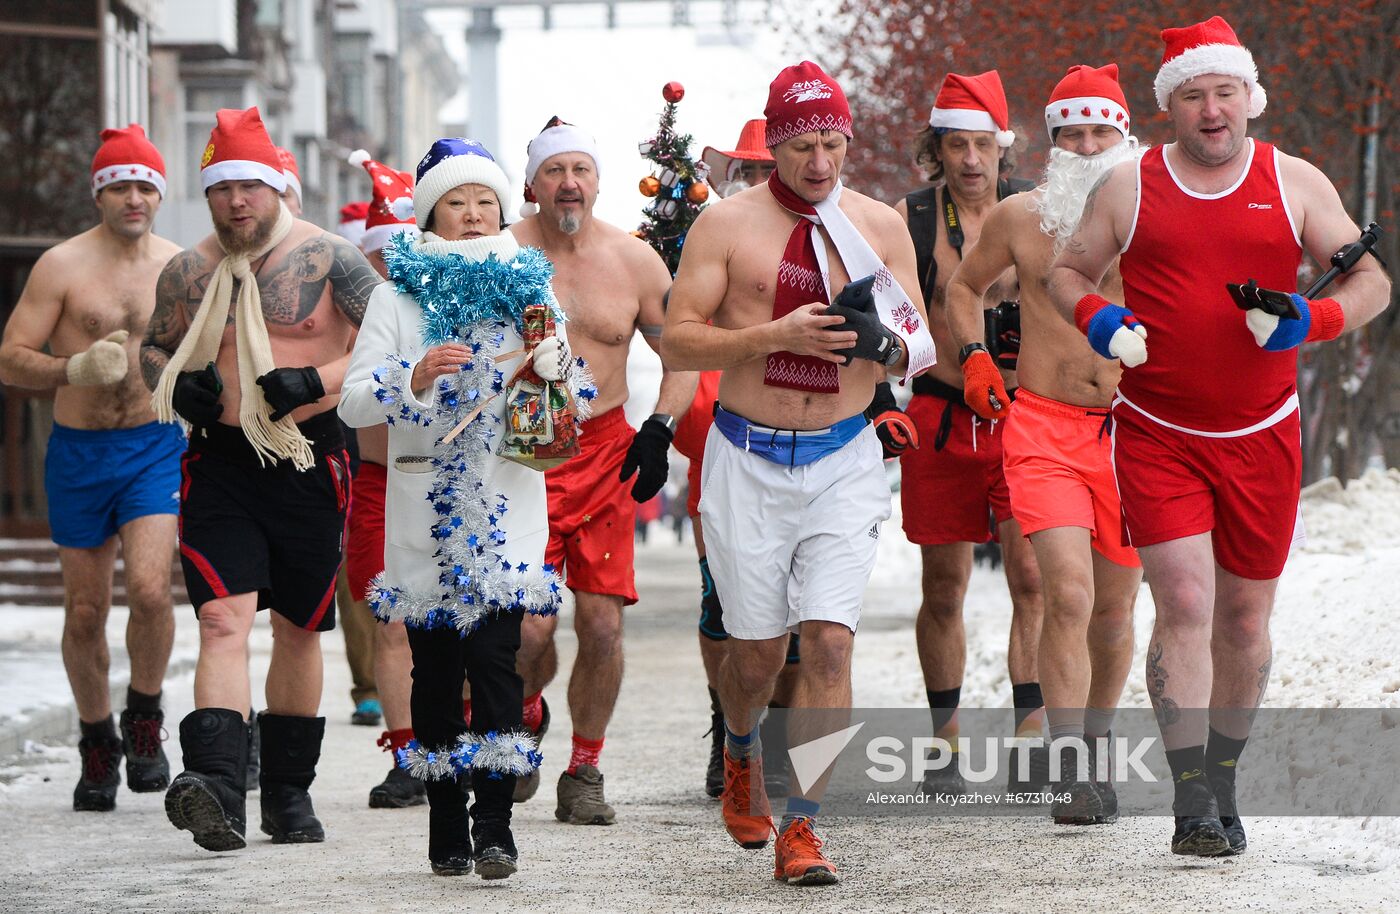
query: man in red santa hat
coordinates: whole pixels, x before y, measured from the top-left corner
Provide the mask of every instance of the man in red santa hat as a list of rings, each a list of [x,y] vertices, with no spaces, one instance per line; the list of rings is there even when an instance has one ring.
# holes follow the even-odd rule
[[[46,251],[34,265],[0,342],[0,382],[20,388],[57,390],[44,473],[52,537],[58,547],[66,596],[62,651],[79,718],[82,773],[72,799],[76,810],[111,811],[120,781],[119,762],[125,753],[127,784],[136,793],[165,790],[170,770],[162,746],[161,690],[174,635],[169,561],[175,542],[182,432],[157,422],[137,369],[138,342],[150,317],[158,275],[179,247],[152,233],[152,223],[166,190],[164,159],[139,126],[104,130],[92,167],[92,192],[100,221],[95,227]],[[118,540],[123,551],[128,609],[127,638],[131,676],[118,731],[112,720],[106,628]]]
[[[964,601],[973,563],[974,545],[999,539],[1012,608],[1007,662],[1018,736],[1039,737],[1043,703],[1036,660],[1042,605],[1036,558],[1011,511],[1010,495],[1002,467],[1002,427],[979,416],[964,402],[961,364],[967,355],[950,336],[945,309],[947,283],[963,258],[978,242],[986,219],[999,200],[1032,185],[998,178],[1000,161],[1013,142],[1008,105],[999,74],[992,70],[972,76],[948,74],[941,87],[920,137],[916,161],[935,185],[908,195],[895,206],[908,224],[917,254],[919,279],[939,357],[931,371],[915,380],[907,413],[923,446],[886,455],[901,458],[903,526],[906,537],[921,548],[922,598],[915,625],[916,641],[935,735],[957,747],[957,715],[966,664],[966,636],[963,620]],[[928,794],[957,796],[966,786],[955,753],[949,764],[931,769],[924,782]],[[994,303],[1017,298],[1016,273],[1007,269],[990,288]],[[1015,370],[1001,369],[1006,388],[1016,387]],[[1042,777],[1018,786],[1033,790],[1044,786]],[[893,397],[880,390],[887,411],[894,406]]]
[[[215,233],[171,260],[159,278],[155,309],[142,346],[142,365],[157,414],[164,422],[183,421],[194,429],[184,461],[179,541],[187,588],[200,620],[200,656],[195,678],[195,709],[179,725],[185,768],[166,794],[166,815],[206,850],[232,850],[245,846],[245,778],[248,761],[246,714],[251,702],[247,641],[257,610],[270,607],[275,641],[266,684],[266,711],[259,715],[262,829],[276,843],[323,841],[324,831],[307,794],[319,759],[325,720],[318,715],[323,679],[320,633],[334,627],[334,594],[350,487],[348,459],[335,405],[349,357],[349,343],[379,278],[359,251],[340,238],[292,217],[281,199],[287,177],[256,109],[220,111],[200,165]]]
[[[879,442],[865,414],[876,384],[890,373],[913,375],[931,366],[935,352],[917,296],[913,245],[893,209],[841,186],[840,174],[853,129],[848,104],[837,82],[806,60],[779,73],[770,86],[765,141],[777,164],[766,185],[720,201],[702,212],[690,231],[667,309],[662,356],[673,370],[721,369],[719,404],[706,447],[701,508],[711,572],[725,604],[725,626],[730,638],[718,678],[725,725],[723,820],[732,839],[746,848],[763,848],[775,830],[763,786],[757,720],[783,670],[790,631],[801,631],[803,653],[788,743],[795,746],[849,724],[849,715],[809,710],[850,708],[850,658],[864,590],[875,559],[880,525],[891,513]],[[837,869],[823,854],[814,826],[827,779],[796,784],[777,832],[774,878],[797,886],[836,883]],[[830,304],[849,281],[870,276],[868,310]]]
[[[1074,232],[1091,187],[1110,167],[1140,156],[1114,63],[1103,67],[1073,66],[1057,84],[1044,111],[1052,145],[1045,183],[1028,194],[1002,200],[987,217],[979,239],[947,282],[945,303],[954,345],[968,353],[962,364],[964,401],[983,420],[1004,420],[1003,462],[1015,519],[1033,547],[1042,578],[1045,612],[1039,643],[1039,669],[1052,740],[1088,740],[1095,749],[1105,744],[1133,654],[1132,611],[1142,574],[1134,550],[1122,544],[1120,512],[1106,425],[1109,405],[1121,371],[1117,362],[1101,358],[1058,314],[1045,286],[1054,257]],[[1016,373],[1020,385],[1014,402],[986,345],[984,311],[998,304],[985,295],[1010,268],[1015,270],[1020,296],[1020,346]],[[1092,778],[1078,779],[1075,755],[1060,755],[1058,797],[1051,811],[1057,822],[1071,824],[1110,822],[1117,818],[1117,800],[1109,771],[1094,769]],[[1048,751],[1031,748],[1026,773],[1008,771],[1010,790],[1044,785],[1050,771]],[[1101,294],[1120,298],[1122,286],[1116,268],[1111,268],[1100,286]]]
[[[1163,31],[1164,56],[1153,87],[1176,132],[1174,142],[1114,168],[1090,193],[1083,218],[1052,269],[1050,292],[1063,315],[1072,319],[1099,356],[1120,360],[1124,368],[1113,408],[1113,456],[1127,539],[1139,552],[1158,613],[1147,651],[1147,682],[1175,785],[1173,853],[1213,857],[1244,852],[1247,838],[1235,804],[1235,775],[1255,711],[1263,698],[1272,664],[1269,622],[1279,577],[1298,532],[1301,465],[1296,353],[1303,342],[1331,340],[1372,320],[1389,302],[1390,283],[1377,262],[1365,257],[1330,287],[1330,296],[1309,300],[1295,292],[1303,252],[1322,264],[1359,234],[1329,181],[1316,167],[1248,136],[1248,120],[1263,113],[1266,99],[1253,57],[1223,18]],[[1262,286],[1289,294],[1296,317],[1237,308],[1225,286],[1252,278]],[[1116,259],[1122,277],[1122,305],[1100,294],[1104,277]]]

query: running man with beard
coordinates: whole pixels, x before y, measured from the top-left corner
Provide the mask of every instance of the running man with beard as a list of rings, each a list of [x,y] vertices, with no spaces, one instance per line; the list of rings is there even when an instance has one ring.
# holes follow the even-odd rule
[[[837,883],[837,869],[824,855],[814,826],[829,773],[806,787],[795,784],[780,826],[775,830],[762,782],[757,722],[783,669],[790,631],[801,631],[802,653],[788,743],[796,746],[849,725],[851,653],[865,588],[876,557],[880,525],[891,513],[880,443],[865,414],[876,385],[890,374],[916,374],[933,363],[934,349],[921,307],[905,290],[915,288],[914,247],[891,208],[841,186],[840,175],[852,129],[849,107],[838,83],[807,60],[782,70],[769,86],[765,141],[778,164],[767,184],[722,200],[699,215],[688,237],[666,318],[664,358],[676,368],[722,369],[718,408],[706,444],[700,505],[711,569],[725,608],[729,640],[718,681],[726,728],[723,818],[731,838],[745,848],[762,849],[776,831],[774,878],[797,886]],[[874,303],[869,311],[828,305],[850,281],[871,276]]]
[[[334,595],[350,488],[350,472],[335,406],[349,357],[349,341],[379,280],[361,253],[343,239],[292,217],[279,197],[286,177],[256,109],[219,111],[201,169],[215,233],[170,261],[158,280],[156,305],[140,355],[157,414],[167,422],[179,418],[193,427],[181,481],[180,548],[187,587],[199,618],[200,650],[194,685],[196,709],[179,726],[185,766],[166,794],[166,815],[206,850],[233,850],[245,846],[245,779],[248,757],[247,711],[251,703],[247,641],[257,610],[271,607],[274,641],[260,728],[262,830],[276,843],[322,842],[325,834],[307,793],[316,771],[326,719],[318,716],[323,680],[320,633],[334,627]]]
[[[920,282],[939,358],[933,369],[913,382],[913,396],[906,410],[922,446],[901,453],[903,527],[909,541],[920,546],[922,565],[922,600],[915,623],[916,642],[935,734],[957,747],[957,716],[966,664],[965,597],[972,569],[974,545],[990,540],[993,523],[1002,548],[1012,611],[1007,661],[1018,736],[1040,736],[1042,701],[1036,658],[1042,602],[1036,559],[1012,513],[1002,462],[1002,425],[979,417],[964,401],[959,349],[949,332],[945,310],[946,286],[961,260],[976,246],[989,213],[1015,188],[998,179],[1000,160],[1015,138],[1009,127],[1008,105],[998,73],[994,70],[973,76],[948,74],[937,96],[915,160],[941,185],[908,195],[895,206],[915,237]],[[928,772],[924,787],[929,795],[961,795],[966,785],[955,760]],[[1017,298],[1015,273],[1009,270],[990,284],[993,302]],[[1017,790],[1044,787],[1044,769],[1038,764],[1035,772]],[[1015,373],[1007,370],[1003,383],[1014,390]]]
[[[977,245],[971,249],[948,283],[946,305],[953,341],[968,354],[962,365],[965,403],[984,420],[1004,420],[1003,460],[1014,516],[1035,550],[1045,601],[1038,662],[1051,739],[1106,741],[1133,655],[1132,610],[1142,574],[1134,549],[1123,545],[1118,493],[1112,470],[1109,407],[1121,373],[1118,362],[1100,357],[1060,316],[1046,288],[1051,264],[1074,230],[1091,186],[1108,169],[1141,153],[1129,131],[1129,115],[1114,63],[1101,68],[1073,66],[1055,88],[1044,111],[1052,145],[1045,183],[1030,193],[1004,199],[988,216]],[[1013,403],[984,341],[985,293],[1009,267],[1016,270],[1020,293],[1021,343],[1017,366],[1018,394]],[[1107,771],[1096,771],[1090,782],[1077,781],[1074,756],[1062,752],[1057,795],[1073,796],[1051,808],[1057,823],[1080,824],[1114,821],[1118,803]],[[1109,267],[1098,291],[1107,297],[1121,298],[1122,284],[1115,264]]]
[[[593,372],[598,392],[591,417],[579,430],[580,455],[546,473],[551,536],[546,558],[575,594],[574,624],[579,645],[567,693],[574,731],[570,760],[558,783],[556,818],[575,824],[612,825],[617,814],[605,800],[599,760],[623,675],[623,608],[638,601],[634,580],[634,517],[637,503],[651,499],[667,480],[668,452],[678,420],[696,393],[697,374],[663,370],[655,411],[635,433],[622,411],[628,395],[626,370],[629,348],[636,331],[657,351],[670,274],[660,256],[642,240],[593,216],[600,174],[596,144],[585,131],[554,118],[530,144],[525,172],[527,200],[538,203],[538,211],[510,227],[520,244],[540,248],[555,266],[554,291],[569,321],[569,343]],[[541,737],[549,720],[541,692],[558,671],[554,638],[557,616],[530,616],[524,620],[517,662],[525,682],[524,725]],[[516,802],[528,799],[539,786],[538,769],[517,781]]]
[[[44,476],[52,538],[58,547],[65,592],[62,654],[79,718],[82,771],[73,799],[75,810],[113,810],[120,779],[118,764],[125,750],[128,786],[135,792],[164,791],[169,779],[169,765],[162,748],[161,693],[174,635],[170,572],[178,509],[179,457],[186,443],[180,429],[158,424],[136,367],[138,342],[150,316],[158,275],[179,247],[152,233],[152,223],[166,190],[164,160],[138,124],[106,131],[92,163],[92,191],[101,222],[95,227],[48,250],[36,262],[6,327],[0,349],[0,382],[16,387],[55,390],[53,429],[47,447]],[[126,633],[131,679],[118,732],[112,721],[106,631],[118,539],[121,543],[129,614]]]
[[[1359,235],[1331,183],[1315,166],[1248,137],[1248,119],[1263,113],[1265,98],[1253,57],[1222,17],[1162,32],[1166,50],[1154,86],[1158,104],[1171,118],[1177,140],[1112,169],[1091,192],[1078,227],[1052,268],[1050,294],[1063,316],[1073,319],[1100,356],[1121,359],[1124,368],[1113,407],[1113,458],[1128,543],[1137,546],[1157,608],[1147,655],[1147,683],[1175,784],[1173,853],[1206,856],[1241,853],[1247,841],[1235,804],[1236,767],[1271,673],[1270,618],[1278,581],[1297,531],[1301,468],[1296,348],[1304,342],[1330,340],[1375,318],[1389,301],[1390,282],[1373,259],[1365,257],[1331,287],[1334,297],[1309,300],[1295,293],[1303,251],[1321,263]],[[1290,293],[1297,318],[1238,309],[1224,286],[1252,278],[1264,287]],[[1123,305],[1113,303],[1098,291],[1116,257],[1122,277]]]

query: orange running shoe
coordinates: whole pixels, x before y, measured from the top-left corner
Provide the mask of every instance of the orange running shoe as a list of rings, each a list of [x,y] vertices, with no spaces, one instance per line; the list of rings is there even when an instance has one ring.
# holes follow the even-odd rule
[[[758,756],[740,760],[733,758],[726,749],[724,753],[724,787],[722,797],[722,812],[726,829],[735,842],[747,849],[763,849],[773,831],[773,822],[767,796],[763,789],[763,778],[761,760]],[[756,798],[752,793],[751,785],[756,783],[759,788]]]
[[[811,819],[800,818],[778,836],[775,846],[776,858],[774,878],[792,885],[804,886],[829,885],[839,882],[836,867],[821,852],[822,842],[815,834]]]

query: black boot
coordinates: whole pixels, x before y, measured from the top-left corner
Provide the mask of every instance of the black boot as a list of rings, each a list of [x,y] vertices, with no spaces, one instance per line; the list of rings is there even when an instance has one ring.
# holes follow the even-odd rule
[[[260,730],[258,724],[256,711],[250,709],[247,720],[247,754],[248,762],[246,767],[245,786],[245,793],[259,789],[261,766],[260,762],[261,752]]]
[[[712,798],[720,798],[723,792],[724,777],[723,772],[723,752],[725,736],[725,724],[722,712],[715,710],[712,714],[712,725],[708,734],[711,739],[710,751],[705,780],[705,793]]]
[[[247,731],[241,713],[229,709],[207,708],[194,711],[182,720],[179,729],[185,770],[173,780],[165,796],[165,807],[168,818],[178,829],[190,831],[198,845],[213,852],[245,848],[246,797],[244,787],[247,762]]]
[[[164,791],[169,785],[170,773],[168,761],[161,744],[164,716],[162,710],[157,710],[152,714],[146,714],[126,709],[120,714],[120,726],[126,762],[127,784],[134,793]]]
[[[107,736],[83,737],[79,743],[82,772],[80,779],[74,790],[73,807],[75,811],[112,811],[115,807],[117,790],[121,782],[119,764],[122,752],[122,742]],[[110,717],[105,725],[110,733]]]
[[[472,838],[476,849],[474,858],[478,874],[484,879],[503,879],[517,872],[518,855],[511,830],[512,798],[517,776],[496,772],[476,770],[472,772],[472,787],[475,798],[472,808]]]
[[[1210,857],[1229,853],[1230,847],[1228,837],[1222,825],[1217,800],[1204,772],[1196,771],[1191,779],[1176,782],[1173,809],[1175,816],[1175,829],[1171,845],[1173,854]]]
[[[429,845],[428,854],[432,870],[436,875],[447,876],[469,875],[472,870],[472,840],[468,821],[467,796],[464,783],[465,775],[461,777],[426,781],[425,788],[429,806]]]
[[[258,718],[261,735],[261,830],[270,836],[273,844],[321,842],[325,840],[324,830],[314,811],[308,790],[315,777],[325,726],[325,718],[285,716],[264,712]]]

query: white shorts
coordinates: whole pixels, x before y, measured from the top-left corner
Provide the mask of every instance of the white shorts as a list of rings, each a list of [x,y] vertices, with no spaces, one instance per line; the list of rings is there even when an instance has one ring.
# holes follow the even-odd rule
[[[839,450],[806,465],[791,468],[771,462],[734,445],[712,426],[707,438],[702,468],[700,509],[709,564],[724,611],[725,629],[735,638],[754,641],[780,637],[808,619],[835,622],[856,631],[864,592],[875,562],[881,523],[891,517],[891,496],[883,467],[882,450],[872,425],[867,427]]]

